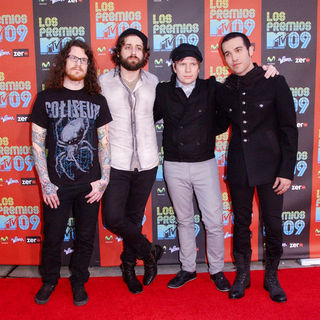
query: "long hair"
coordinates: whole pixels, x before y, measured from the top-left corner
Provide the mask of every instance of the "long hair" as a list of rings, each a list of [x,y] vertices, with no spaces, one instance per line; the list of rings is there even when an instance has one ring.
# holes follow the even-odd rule
[[[90,95],[101,93],[101,88],[98,82],[95,63],[92,50],[85,42],[77,39],[68,42],[60,51],[55,57],[53,62],[51,66],[49,76],[46,82],[46,88],[62,88],[65,76],[65,72],[66,60],[73,46],[82,48],[85,52],[88,58],[88,64],[87,73],[84,79],[84,88],[88,91]]]
[[[125,38],[130,35],[124,35],[126,36],[119,37],[114,48],[112,48],[112,55],[111,57],[113,62],[118,66],[120,65],[120,56],[121,48],[123,47],[125,39]],[[142,67],[142,68],[146,65],[149,59],[150,53],[150,48],[146,48],[145,46],[143,50],[144,56],[144,63]]]

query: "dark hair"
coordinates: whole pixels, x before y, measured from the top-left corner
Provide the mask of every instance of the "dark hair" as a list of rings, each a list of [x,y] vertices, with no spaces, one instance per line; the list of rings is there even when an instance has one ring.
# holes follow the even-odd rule
[[[247,49],[249,49],[251,45],[249,38],[244,34],[239,32],[232,32],[228,34],[222,39],[220,47],[223,54],[224,54],[223,51],[222,47],[223,43],[229,40],[234,38],[241,37],[243,39],[244,45],[245,45]]]
[[[129,34],[131,35],[126,35],[122,36],[120,35],[116,43],[116,45],[113,49],[112,47],[112,60],[118,67],[120,64],[120,56],[121,48],[123,47],[126,37],[127,37],[135,34]],[[144,60],[145,61],[142,67],[144,67],[147,63],[149,59],[150,53],[150,48],[148,47],[143,46]]]
[[[84,87],[92,96],[101,92],[101,88],[98,82],[95,63],[92,51],[90,47],[83,41],[76,39],[68,42],[60,51],[55,57],[50,69],[50,73],[46,83],[46,88],[62,88],[65,76],[65,72],[66,60],[69,54],[72,47],[79,47],[83,49],[88,58],[88,64],[87,73],[84,80]]]

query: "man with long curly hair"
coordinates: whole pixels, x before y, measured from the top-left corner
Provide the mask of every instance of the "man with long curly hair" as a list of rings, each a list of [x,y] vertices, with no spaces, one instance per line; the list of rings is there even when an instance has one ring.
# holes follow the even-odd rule
[[[121,255],[122,262],[121,267],[123,278],[130,292],[136,294],[142,292],[142,285],[136,277],[134,268],[138,259],[143,259],[145,269],[143,284],[148,286],[153,281],[157,273],[157,262],[164,251],[159,245],[152,245],[142,233],[142,224],[146,203],[156,176],[158,161],[158,150],[153,115],[153,105],[155,97],[155,88],[158,82],[157,76],[141,69],[146,65],[149,56],[148,39],[141,31],[129,28],[120,35],[117,41],[112,58],[117,67],[99,78],[103,94],[106,98],[113,118],[110,128],[111,165],[110,182],[103,197],[103,207],[104,225],[113,232],[123,238],[123,251]]]
[[[86,43],[80,40],[71,40],[57,55],[51,69],[46,89],[38,94],[31,113],[33,155],[42,189],[43,203],[44,236],[40,269],[43,284],[35,297],[35,302],[39,304],[47,303],[60,278],[61,255],[61,247],[71,209],[75,218],[75,233],[74,250],[71,261],[70,268],[72,274],[70,278],[72,287],[74,304],[78,306],[86,304],[89,299],[84,287],[89,277],[88,269],[92,253],[100,200],[109,181],[109,175],[110,169],[108,147],[108,123],[112,120],[106,100],[100,93],[101,89],[97,80],[95,64],[92,51]],[[46,158],[46,146],[49,151]]]

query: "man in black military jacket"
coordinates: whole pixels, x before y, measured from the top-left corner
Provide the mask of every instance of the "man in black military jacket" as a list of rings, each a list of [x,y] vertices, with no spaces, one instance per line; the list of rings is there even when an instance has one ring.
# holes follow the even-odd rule
[[[171,81],[166,83],[159,83],[156,90],[156,98],[154,108],[155,122],[163,118],[164,124],[163,140],[164,154],[164,173],[169,192],[177,217],[180,248],[179,258],[183,268],[168,284],[168,288],[177,288],[196,278],[196,258],[197,252],[195,235],[193,199],[193,190],[195,193],[198,201],[206,231],[207,249],[210,276],[219,291],[229,291],[230,285],[223,273],[224,261],[224,237],[222,221],[222,203],[218,171],[214,155],[216,128],[216,122],[214,96],[217,83],[214,77],[208,80],[202,80],[198,78],[202,56],[198,47],[188,44],[182,44],[171,52],[171,57],[173,64],[173,73]]]
[[[229,121],[232,126],[232,131],[228,154],[227,177],[229,185],[234,215],[233,253],[237,269],[236,279],[228,294],[231,299],[244,297],[245,289],[250,286],[250,265],[251,257],[250,228],[252,212],[252,201],[255,188],[258,194],[266,236],[266,269],[264,283],[265,289],[269,291],[271,299],[278,302],[283,302],[287,300],[286,294],[280,286],[277,275],[277,270],[282,252],[282,221],[281,217],[283,202],[283,193],[289,189],[293,177],[296,158],[298,136],[294,103],[290,90],[283,76],[277,76],[268,80],[264,78],[264,71],[252,62],[253,49],[248,38],[243,33],[231,33],[222,38],[221,49],[225,59],[232,73],[227,79],[224,85],[217,90],[216,98],[226,118],[226,126]]]

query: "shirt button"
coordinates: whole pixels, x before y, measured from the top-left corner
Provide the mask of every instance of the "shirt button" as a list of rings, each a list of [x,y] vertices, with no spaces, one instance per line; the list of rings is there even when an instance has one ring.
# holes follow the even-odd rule
[[[247,133],[247,130],[243,130],[243,133]]]
[[[245,105],[247,103],[244,101],[242,101],[242,104]]]
[[[242,92],[242,95],[246,95],[246,92]]]
[[[243,139],[243,142],[247,143],[245,142],[249,141],[247,139]]]
[[[179,126],[180,129],[183,129],[183,126]]]
[[[247,124],[247,121],[245,120],[243,120],[243,124]]]
[[[265,106],[262,104],[259,105],[260,109],[261,108]]]
[[[198,112],[201,113],[202,111],[202,109],[199,109]]]
[[[229,112],[232,112],[232,108],[229,108]]]
[[[245,109],[243,112],[242,110],[242,114],[246,114],[246,113]]]
[[[183,146],[185,144],[181,142],[180,141],[180,146]]]

